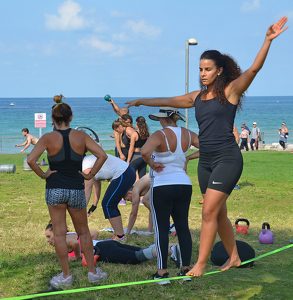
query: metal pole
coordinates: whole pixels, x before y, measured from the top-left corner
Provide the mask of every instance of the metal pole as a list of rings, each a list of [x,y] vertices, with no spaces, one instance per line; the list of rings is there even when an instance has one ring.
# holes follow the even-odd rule
[[[189,86],[189,40],[186,40],[186,65],[185,70],[186,68],[185,79],[185,94],[187,94],[189,89],[188,84]],[[185,111],[185,115],[186,119],[185,128],[189,129],[188,128],[188,108],[186,108]]]

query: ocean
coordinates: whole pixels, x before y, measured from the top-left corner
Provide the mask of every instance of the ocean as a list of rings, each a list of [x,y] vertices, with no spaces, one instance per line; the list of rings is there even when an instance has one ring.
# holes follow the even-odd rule
[[[51,108],[54,103],[52,98],[0,98],[0,126],[1,130],[0,139],[0,154],[7,154],[19,153],[22,147],[15,147],[15,144],[20,144],[25,141],[20,130],[27,127],[31,133],[39,138],[40,129],[35,127],[35,113],[46,113],[46,128],[41,129],[41,135],[52,131],[51,120]],[[285,122],[290,134],[287,142],[293,144],[293,120],[292,116],[293,108],[293,96],[266,96],[264,97],[246,97],[244,101],[242,110],[236,115],[235,124],[240,132],[243,121],[251,130],[253,122],[257,122],[259,128],[264,135],[263,139],[266,144],[278,143],[279,137],[278,130],[281,126],[282,122]],[[66,98],[66,102],[71,106],[73,113],[73,119],[71,123],[71,128],[82,127],[87,127],[95,131],[99,138],[104,150],[110,150],[115,148],[115,140],[109,136],[113,133],[112,126],[112,122],[119,117],[114,113],[111,104],[106,101],[101,97],[93,98]],[[130,107],[130,113],[134,120],[139,116],[145,117],[151,133],[161,128],[159,122],[148,119],[149,114],[158,112],[158,108],[152,107],[140,106],[140,107]],[[198,133],[198,126],[194,116],[194,107],[189,110],[189,129]],[[113,100],[120,107],[125,106],[124,102],[135,99],[137,97],[118,97]],[[33,147],[31,145],[24,153],[29,153]],[[179,120],[178,125],[184,127],[185,123]],[[185,109],[181,109],[180,112],[185,115]],[[10,105],[12,103],[16,104],[14,106]]]

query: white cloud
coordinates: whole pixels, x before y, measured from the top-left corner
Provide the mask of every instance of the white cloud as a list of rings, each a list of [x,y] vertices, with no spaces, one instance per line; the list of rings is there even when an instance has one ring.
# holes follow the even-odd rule
[[[157,38],[162,33],[163,29],[159,27],[156,27],[152,25],[147,25],[145,21],[143,20],[136,22],[132,20],[129,20],[125,25],[126,30],[127,29],[129,29],[135,34],[142,34],[148,37],[153,38]]]
[[[242,11],[246,13],[248,12],[255,11],[259,9],[261,5],[260,4],[260,0],[253,0],[253,2],[251,3],[247,1],[246,0],[241,8]]]
[[[60,7],[59,5],[58,12],[59,16],[55,15],[51,15],[45,14],[46,21],[45,24],[46,27],[51,30],[79,30],[84,28],[88,26],[88,22],[85,21],[83,17],[77,15],[81,12],[82,9],[81,6],[77,3],[71,0],[66,0]]]
[[[110,13],[110,17],[115,18],[124,18],[128,16],[126,13],[115,10],[111,10]]]
[[[79,44],[83,46],[84,45],[89,45],[93,47],[94,48],[96,48],[103,52],[111,52],[115,50],[115,46],[111,43],[107,42],[103,42],[98,39],[97,37],[93,36],[92,37],[83,39],[79,41]]]

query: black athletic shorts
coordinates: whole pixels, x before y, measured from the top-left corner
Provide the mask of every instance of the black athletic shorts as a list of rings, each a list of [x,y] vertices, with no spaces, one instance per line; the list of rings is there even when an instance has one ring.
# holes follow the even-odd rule
[[[230,195],[239,179],[241,175],[243,167],[243,160],[241,152],[238,146],[236,144],[235,146],[221,150],[212,152],[200,152],[200,155],[198,167],[198,177],[200,189],[202,194],[205,194],[207,188],[223,192]]]

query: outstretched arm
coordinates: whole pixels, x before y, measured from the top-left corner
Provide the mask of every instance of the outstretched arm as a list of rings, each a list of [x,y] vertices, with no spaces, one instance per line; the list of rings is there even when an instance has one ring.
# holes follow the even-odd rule
[[[181,96],[179,96],[168,98],[162,98],[142,99],[138,99],[131,101],[125,102],[125,104],[128,104],[128,108],[132,106],[137,106],[137,107],[141,105],[158,107],[161,106],[168,106],[178,108],[190,108],[194,106],[194,102],[196,97],[199,93],[199,91],[195,91]]]
[[[109,104],[110,102],[112,106],[115,113],[119,115],[121,117],[124,113],[113,100],[112,98],[109,102]]]
[[[247,70],[239,77],[233,81],[229,84],[226,90],[226,96],[229,101],[230,102],[236,105],[238,102],[239,96],[243,94],[248,88],[252,82],[256,75],[262,67],[266,59],[272,41],[289,27],[284,27],[287,21],[287,17],[284,16],[276,23],[270,26],[266,33],[265,40],[251,67]]]
[[[29,137],[27,137],[27,141],[25,142],[26,146],[21,150],[20,151],[21,153],[27,149],[31,144],[31,138]]]

